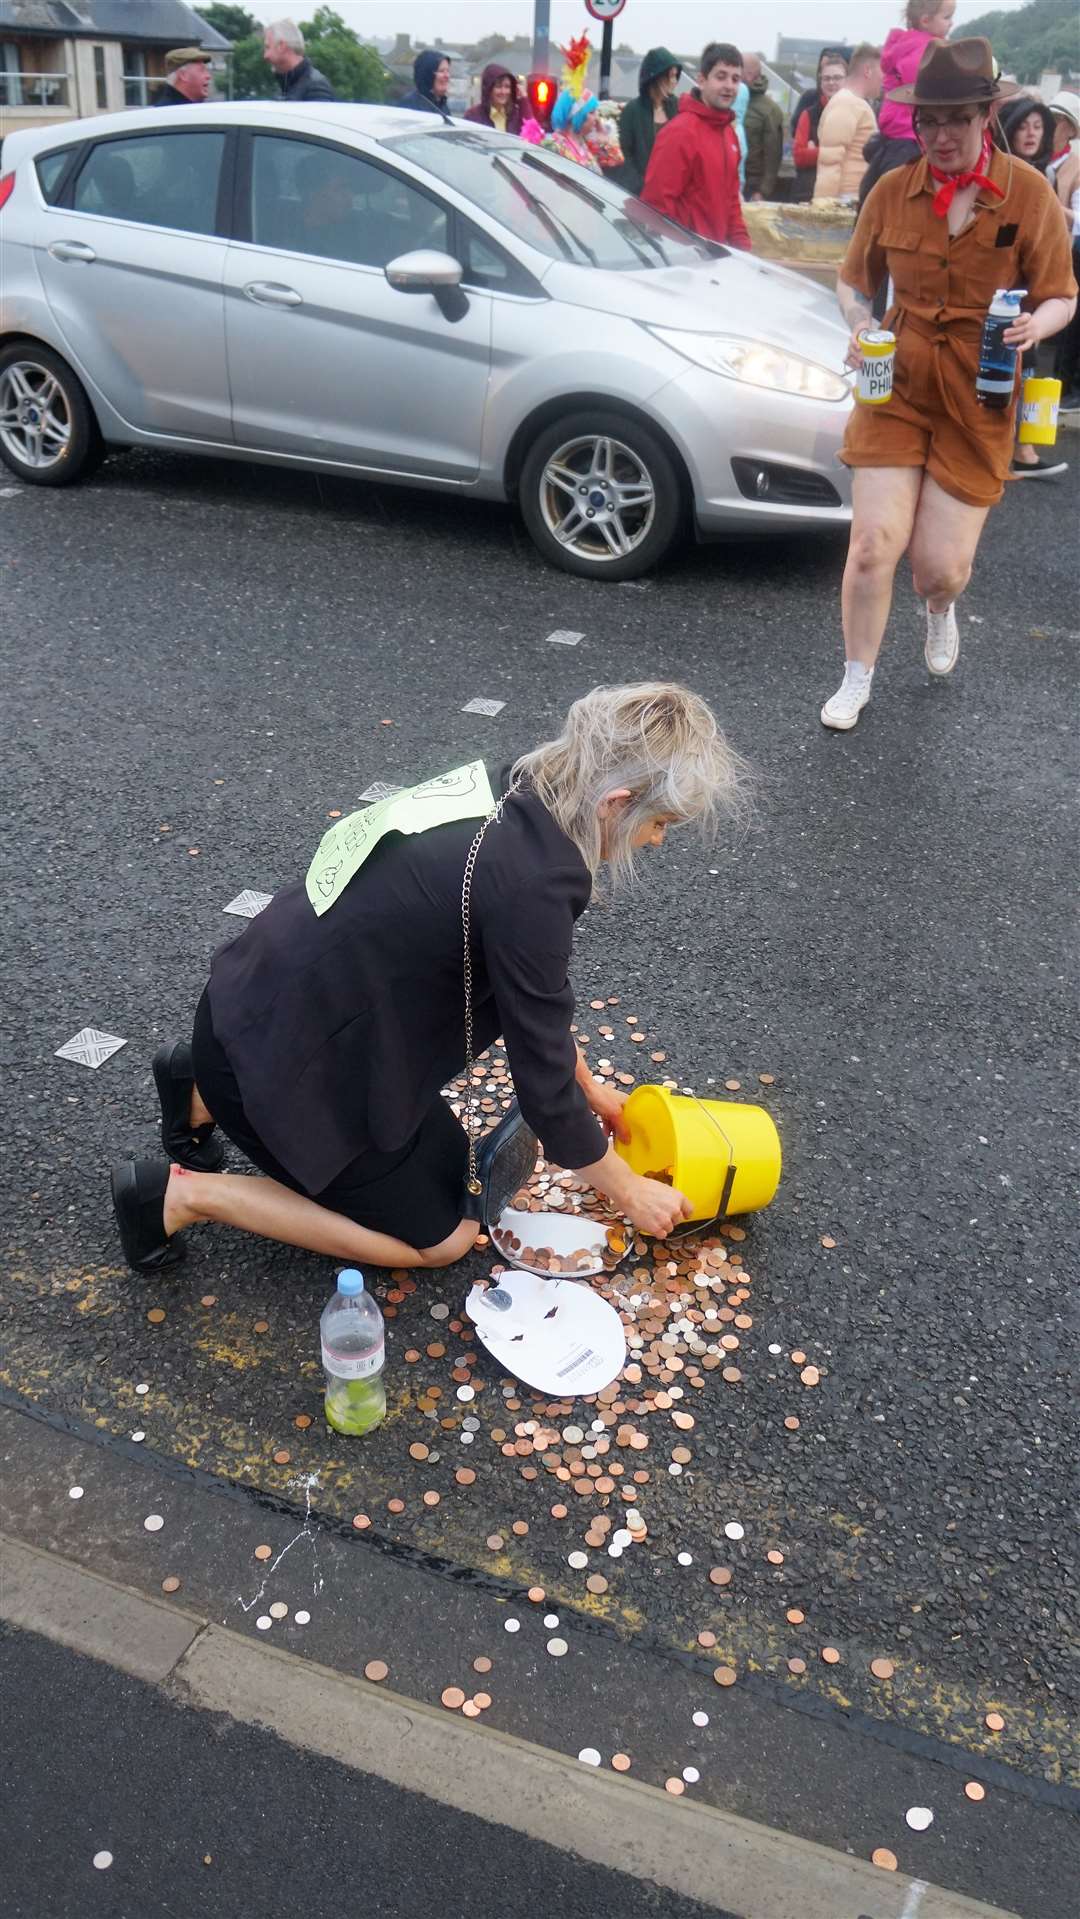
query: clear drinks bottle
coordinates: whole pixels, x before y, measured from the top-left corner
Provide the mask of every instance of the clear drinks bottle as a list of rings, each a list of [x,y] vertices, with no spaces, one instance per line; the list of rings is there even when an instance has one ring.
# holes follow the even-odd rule
[[[361,1436],[373,1430],[384,1418],[386,1407],[384,1379],[384,1321],[376,1300],[365,1289],[364,1277],[356,1268],[339,1272],[336,1289],[321,1315],[321,1350],[326,1383],[325,1412],[328,1423],[337,1431],[348,1436]]]
[[[992,410],[1004,410],[1011,405],[1014,393],[1016,366],[1019,348],[1004,341],[1004,334],[1020,317],[1022,300],[1026,295],[1026,289],[997,289],[989,309],[983,327],[975,386],[977,403]]]

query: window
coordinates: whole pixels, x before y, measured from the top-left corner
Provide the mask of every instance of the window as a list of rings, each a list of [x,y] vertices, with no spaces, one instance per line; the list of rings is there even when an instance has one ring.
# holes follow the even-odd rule
[[[311,142],[268,136],[255,136],[252,178],[251,231],[255,244],[316,255],[354,264],[381,268],[398,255],[421,249],[448,250],[448,215],[446,209],[400,177],[341,150]]]
[[[455,250],[463,265],[466,286],[535,297],[543,297],[531,275],[486,235],[462,218],[459,222]]]
[[[70,161],[78,149],[70,146],[37,157],[35,164],[41,190],[47,202],[56,204]]]
[[[176,132],[100,142],[92,148],[77,177],[73,202],[75,210],[208,235],[215,231],[218,188],[225,137],[222,132]]]
[[[518,237],[550,258],[608,270],[630,270],[691,265],[715,256],[716,248],[696,238],[622,189],[570,161],[519,140],[459,131],[407,135],[387,143],[471,200]]]
[[[125,45],[122,50],[125,106],[129,108],[146,107],[149,103],[149,90],[145,52],[136,47]]]
[[[93,50],[96,97],[98,110],[106,110],[109,106],[105,62],[105,51],[103,46],[95,45]]]
[[[0,46],[0,104],[10,107],[23,105],[23,97],[21,64],[18,46],[10,42],[2,42]]]

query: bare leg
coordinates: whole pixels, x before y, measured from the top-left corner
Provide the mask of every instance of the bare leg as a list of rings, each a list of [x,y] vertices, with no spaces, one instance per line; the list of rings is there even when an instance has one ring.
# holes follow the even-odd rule
[[[909,554],[915,590],[935,613],[944,612],[964,591],[970,579],[974,557],[989,508],[970,506],[949,494],[928,475],[924,480],[917,507]]]
[[[923,468],[857,468],[853,473],[853,518],[842,589],[842,609],[846,659],[872,669],[876,661],[889,615],[896,566],[909,541],[925,477]]]
[[[164,1222],[167,1236],[201,1221],[215,1221],[334,1258],[387,1267],[441,1267],[454,1263],[468,1252],[481,1229],[476,1222],[462,1221],[452,1234],[436,1246],[421,1249],[361,1225],[268,1177],[189,1172],[173,1165],[164,1204]]]

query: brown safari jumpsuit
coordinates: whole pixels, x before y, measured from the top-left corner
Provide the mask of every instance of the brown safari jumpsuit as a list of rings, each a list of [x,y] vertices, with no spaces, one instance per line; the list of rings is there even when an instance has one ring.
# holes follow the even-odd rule
[[[896,299],[883,324],[897,335],[893,394],[884,405],[854,407],[839,458],[850,467],[923,467],[947,493],[969,505],[986,508],[1000,500],[1011,463],[1016,403],[998,411],[978,405],[975,389],[982,325],[997,288],[1026,288],[1028,311],[1052,297],[1071,298],[1076,292],[1068,231],[1057,199],[1045,179],[1026,162],[993,149],[987,176],[1005,192],[1001,201],[980,188],[968,225],[951,237],[946,220],[933,212],[935,186],[924,158],[885,174],[866,199],[840,270],[841,279],[869,299],[888,273]]]

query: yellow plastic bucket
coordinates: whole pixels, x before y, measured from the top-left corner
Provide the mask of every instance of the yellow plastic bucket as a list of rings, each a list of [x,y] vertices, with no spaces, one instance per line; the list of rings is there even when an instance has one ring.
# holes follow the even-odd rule
[[[1020,422],[1018,439],[1021,444],[1040,445],[1055,445],[1058,427],[1058,414],[1062,388],[1060,380],[1029,375],[1023,381],[1021,393]]]
[[[773,1199],[780,1179],[782,1159],[779,1136],[771,1116],[760,1106],[735,1102],[699,1099],[677,1095],[658,1085],[642,1085],[630,1094],[623,1113],[632,1135],[628,1143],[617,1142],[617,1151],[638,1175],[665,1175],[691,1201],[694,1219],[705,1220],[762,1209]]]

